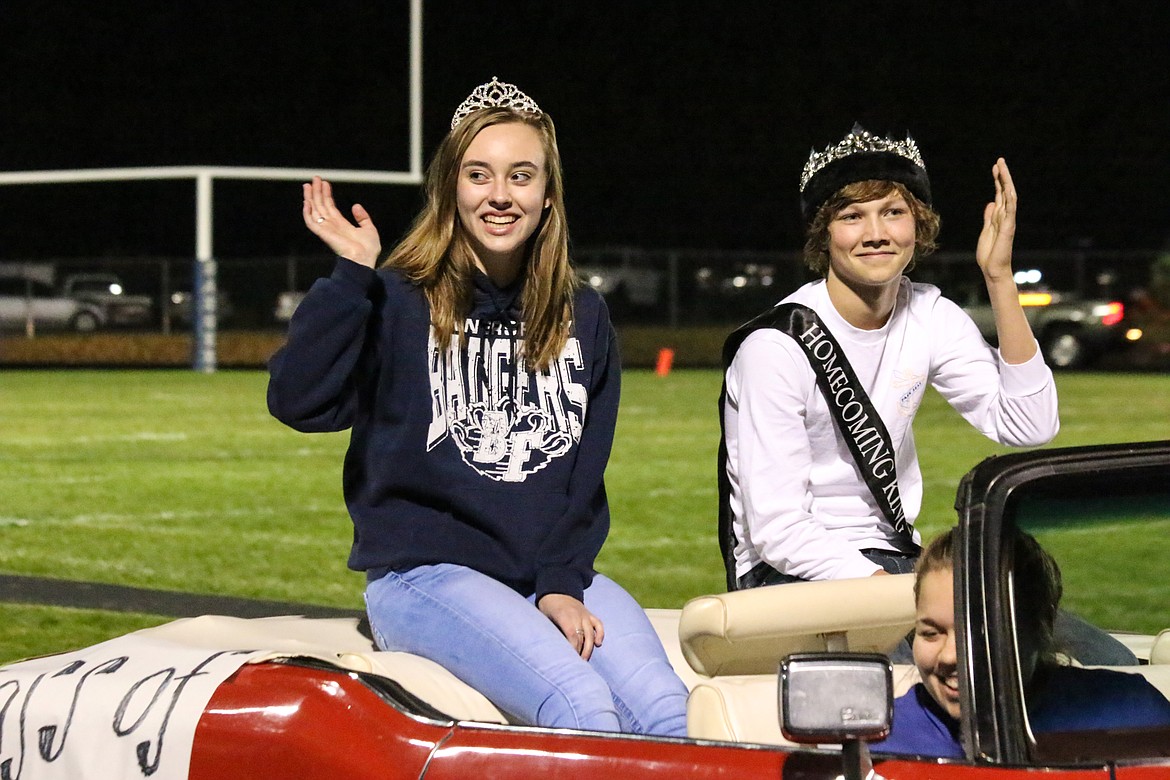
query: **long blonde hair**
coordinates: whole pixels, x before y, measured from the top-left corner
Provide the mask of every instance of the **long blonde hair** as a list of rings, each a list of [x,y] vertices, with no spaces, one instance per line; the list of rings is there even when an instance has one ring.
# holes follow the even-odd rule
[[[573,314],[573,294],[578,282],[569,258],[567,221],[564,203],[562,170],[553,121],[548,114],[533,115],[501,107],[478,110],[467,116],[442,141],[428,167],[424,184],[425,204],[407,233],[381,265],[399,269],[407,279],[421,287],[428,300],[432,328],[441,349],[447,348],[454,333],[464,337],[462,324],[473,306],[474,253],[458,215],[457,190],[460,165],[465,152],[479,132],[489,126],[508,123],[522,123],[537,129],[545,156],[546,196],[550,204],[525,248],[524,288],[520,298],[524,332],[523,360],[534,370],[543,370],[561,354],[568,336]]]

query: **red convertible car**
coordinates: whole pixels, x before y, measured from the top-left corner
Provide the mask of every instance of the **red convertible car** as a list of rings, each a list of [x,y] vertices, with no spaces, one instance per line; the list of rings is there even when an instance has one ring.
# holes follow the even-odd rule
[[[686,740],[538,728],[511,722],[489,702],[436,664],[408,654],[377,652],[355,619],[197,617],[141,631],[80,651],[0,667],[0,776],[5,780],[40,778],[183,778],[224,780],[305,777],[351,778],[578,777],[601,778],[926,778],[1139,780],[1170,777],[1170,727],[1037,734],[1030,721],[1017,651],[1006,543],[1017,528],[1033,534],[1056,557],[1064,574],[1065,608],[1113,632],[1141,661],[1116,670],[1148,679],[1165,696],[1170,689],[1170,603],[1165,552],[1170,545],[1170,441],[1018,453],[989,459],[972,469],[959,486],[955,587],[964,755],[953,759],[883,753],[878,739],[890,723],[889,702],[916,682],[917,670],[884,659],[915,623],[911,575],[787,585],[699,597],[680,610],[648,610],[675,666],[691,689]]]

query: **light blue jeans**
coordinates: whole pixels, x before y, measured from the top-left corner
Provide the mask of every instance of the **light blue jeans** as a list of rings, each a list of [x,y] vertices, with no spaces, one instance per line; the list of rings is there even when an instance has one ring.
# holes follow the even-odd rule
[[[527,598],[484,574],[453,563],[420,566],[405,572],[392,572],[366,585],[365,600],[374,638],[381,649],[414,653],[439,663],[486,697],[516,721],[543,726],[685,737],[687,688],[676,675],[648,618],[634,599],[612,580],[598,574],[584,594],[584,605],[604,623],[604,641],[585,662],[557,627]]]

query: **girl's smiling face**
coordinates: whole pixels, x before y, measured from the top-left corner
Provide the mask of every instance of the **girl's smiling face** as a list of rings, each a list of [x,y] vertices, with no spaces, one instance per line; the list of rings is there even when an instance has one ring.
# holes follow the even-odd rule
[[[465,153],[460,165],[457,189],[458,216],[482,270],[487,271],[486,265],[521,263],[525,243],[539,227],[543,211],[550,203],[546,195],[547,180],[545,155],[538,130],[518,121],[487,126],[475,136]]]
[[[921,576],[918,588],[913,656],[924,686],[940,707],[957,720],[960,715],[960,699],[954,613],[954,577],[952,569],[936,569]]]

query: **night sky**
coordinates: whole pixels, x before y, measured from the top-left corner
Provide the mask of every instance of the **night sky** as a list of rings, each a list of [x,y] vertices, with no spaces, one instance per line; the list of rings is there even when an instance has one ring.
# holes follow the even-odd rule
[[[706,249],[795,249],[801,244],[796,182],[809,150],[835,143],[857,120],[873,132],[913,133],[925,157],[943,222],[942,249],[970,249],[992,188],[990,169],[997,155],[1006,156],[1022,196],[1018,247],[1063,249],[1085,241],[1106,249],[1157,249],[1170,238],[1170,69],[1166,4],[1081,1],[1023,3],[673,2],[431,2],[424,9],[424,151],[427,157],[447,129],[451,111],[473,87],[495,75],[519,85],[556,119],[564,163],[574,244]],[[196,164],[395,169],[406,168],[407,3],[159,2],[5,0],[1,5],[0,170]],[[0,186],[0,259],[193,254],[192,183]],[[296,182],[217,184],[216,249],[221,258],[318,252],[301,222]],[[390,245],[420,205],[416,187],[343,185],[339,198],[364,202]]]

